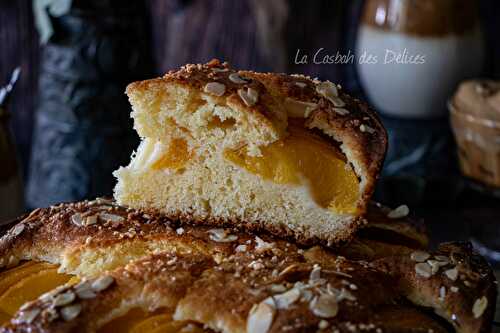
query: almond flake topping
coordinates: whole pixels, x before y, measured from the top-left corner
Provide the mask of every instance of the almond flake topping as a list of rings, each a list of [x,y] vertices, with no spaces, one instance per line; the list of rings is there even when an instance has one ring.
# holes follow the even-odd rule
[[[40,314],[41,310],[38,308],[33,308],[33,309],[22,311],[20,315],[16,318],[14,319],[14,323],[18,324],[25,323],[29,324]]]
[[[425,263],[419,263],[415,265],[415,270],[417,274],[417,275],[427,278],[431,277],[432,273],[432,269],[430,265],[429,264],[424,262]]]
[[[295,85],[301,88],[304,88],[308,85],[304,82],[297,81],[293,83],[295,84]]]
[[[446,288],[445,286],[441,286],[439,290],[439,299],[440,301],[444,301],[446,296]]]
[[[248,316],[247,321],[246,329],[248,333],[267,333],[271,326],[274,318],[275,310],[274,306],[268,304],[264,302],[262,302],[257,305],[254,305],[250,311]]]
[[[321,276],[321,267],[318,265],[316,263],[310,273],[309,279],[311,283],[314,283],[316,281],[320,280]]]
[[[299,298],[300,298],[301,294],[300,290],[296,288],[292,288],[284,293],[272,296],[274,300],[275,305],[277,309],[288,309],[290,305],[294,304]]]
[[[484,296],[479,299],[478,299],[474,302],[472,310],[473,314],[476,319],[482,316],[488,305],[488,301],[486,297]]]
[[[215,229],[211,229],[208,231],[209,235],[209,237],[212,241],[219,242],[232,242],[237,240],[239,238],[235,235],[228,235],[228,233],[225,229],[219,228]]]
[[[21,234],[24,230],[25,228],[25,224],[23,223],[19,223],[21,224],[17,224],[12,230],[12,236],[16,237],[17,236]]]
[[[393,219],[397,219],[402,218],[408,216],[409,212],[409,207],[406,205],[401,205],[388,213],[387,216],[389,218]]]
[[[211,70],[214,72],[218,73],[221,72],[226,72],[230,69],[226,68],[223,68],[213,67]]]
[[[323,82],[319,82],[316,86],[316,92],[326,98],[329,99],[338,97],[338,89],[336,85],[329,81],[325,81]]]
[[[237,73],[231,73],[229,76],[229,80],[233,82],[233,83],[240,84],[244,84],[248,82],[248,81],[243,78]]]
[[[367,125],[363,124],[361,124],[360,127],[360,131],[362,132],[366,132],[370,134],[372,134],[376,131],[374,129]]]
[[[340,115],[344,116],[350,113],[347,109],[343,108],[339,108],[335,107],[333,108],[334,112],[335,112]]]
[[[76,286],[75,288],[75,292],[77,296],[81,299],[91,299],[96,297],[96,293],[92,290],[91,284],[87,281],[84,281]]]
[[[106,275],[98,278],[91,283],[91,287],[93,291],[98,292],[102,291],[106,289],[114,282],[114,278],[112,276],[108,275]]]
[[[411,260],[415,261],[416,262],[423,262],[430,258],[430,254],[426,252],[422,251],[413,251],[410,256]]]
[[[113,223],[117,223],[121,222],[125,220],[125,218],[119,215],[107,213],[100,213],[98,217],[105,221],[109,221]]]
[[[76,213],[72,215],[70,219],[72,223],[79,227],[83,226],[83,219],[80,213]]]
[[[261,237],[256,236],[255,239],[256,244],[255,249],[258,252],[263,252],[269,250],[270,250],[274,247],[274,243],[267,242],[260,238]]]
[[[439,270],[442,266],[446,266],[448,264],[447,262],[443,262],[435,260],[428,260],[427,262],[431,267],[431,272],[433,275],[439,271]]]
[[[312,111],[313,111],[317,108],[317,104],[315,103],[306,102],[287,97],[285,100],[285,105],[288,115],[293,118],[308,118]]]
[[[71,303],[76,299],[75,295],[72,291],[68,291],[55,296],[55,297],[53,301],[53,305],[57,307],[63,306],[67,305]]]
[[[331,318],[336,316],[338,312],[338,305],[336,297],[332,295],[328,294],[321,294],[318,298],[318,296],[314,297],[310,304],[310,309],[314,315],[323,318]]]
[[[318,328],[321,330],[323,330],[329,327],[329,322],[323,319],[318,323]]]
[[[444,272],[444,274],[451,280],[455,282],[458,276],[458,271],[456,267],[455,268],[449,269]]]
[[[247,246],[245,244],[241,244],[237,246],[236,245],[235,251],[238,252],[245,252],[247,250]]]
[[[446,256],[441,255],[437,255],[433,257],[435,258],[435,259],[441,262],[444,262],[449,263],[449,258]]]
[[[249,107],[253,106],[254,105],[258,102],[259,95],[257,91],[254,89],[249,87],[246,89],[240,89],[238,90],[238,94],[245,104]]]
[[[98,219],[96,215],[92,215],[87,217],[82,221],[82,225],[85,226],[92,225],[96,223],[97,223]]]
[[[206,84],[204,88],[204,92],[207,93],[212,94],[219,97],[224,95],[226,88],[224,84],[217,82],[210,82]]]
[[[82,308],[81,304],[74,304],[67,306],[63,307],[60,311],[62,318],[66,321],[70,321],[76,318],[80,313],[82,309]]]

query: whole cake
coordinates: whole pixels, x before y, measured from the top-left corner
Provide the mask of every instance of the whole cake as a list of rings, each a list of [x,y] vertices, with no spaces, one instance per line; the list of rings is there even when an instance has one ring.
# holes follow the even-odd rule
[[[5,323],[0,332],[242,332],[256,333],[277,332],[451,332],[489,332],[494,311],[496,286],[491,270],[485,261],[466,244],[458,243],[441,245],[436,251],[427,251],[427,239],[421,225],[406,218],[395,220],[385,216],[391,211],[379,206],[371,206],[367,217],[368,223],[363,226],[350,244],[334,251],[321,246],[302,246],[262,233],[245,233],[235,228],[224,229],[181,223],[153,211],[137,210],[121,206],[110,200],[97,199],[36,210],[25,218],[15,222],[0,241],[0,262],[4,268],[0,276],[0,319]]]
[[[116,171],[118,183],[114,191],[117,202],[137,208],[154,208],[172,217],[221,225],[237,225],[252,230],[264,229],[280,236],[289,236],[303,243],[310,243],[316,240],[333,243],[349,240],[361,222],[381,167],[386,149],[386,133],[377,116],[366,105],[342,92],[339,86],[327,81],[323,82],[298,75],[268,74],[233,70],[227,65],[215,60],[205,65],[187,65],[160,78],[131,84],[126,88],[133,110],[134,126],[143,140],[129,165]]]

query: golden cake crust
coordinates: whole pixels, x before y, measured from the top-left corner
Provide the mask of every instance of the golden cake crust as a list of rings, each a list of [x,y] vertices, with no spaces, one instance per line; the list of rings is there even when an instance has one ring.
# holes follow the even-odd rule
[[[468,246],[460,243],[444,245],[423,260],[448,261],[427,279],[415,274],[416,257],[421,258],[425,239],[414,235],[422,232],[419,223],[407,223],[401,238],[390,243],[368,223],[365,234],[355,238],[367,246],[354,250],[332,250],[318,246],[307,248],[263,234],[257,235],[235,230],[183,225],[158,214],[119,206],[108,200],[99,199],[95,201],[61,205],[35,211],[12,227],[0,240],[0,261],[7,266],[24,259],[50,261],[61,265],[59,269],[92,280],[108,275],[112,276],[112,283],[90,299],[75,298],[80,309],[75,319],[63,320],[60,308],[56,306],[57,316],[53,314],[55,296],[77,287],[63,287],[48,299],[43,298],[23,307],[10,324],[3,328],[3,332],[71,332],[77,327],[92,328],[120,315],[134,307],[172,313],[176,320],[196,321],[211,329],[229,332],[244,332],[255,317],[268,314],[269,296],[275,303],[269,332],[279,331],[284,324],[291,332],[303,332],[326,326],[344,332],[359,330],[394,332],[415,332],[415,326],[420,325],[422,331],[445,332],[447,327],[417,307],[430,306],[438,315],[456,325],[457,332],[485,332],[490,327],[495,305],[495,281],[488,264]],[[376,223],[383,231],[392,222],[403,225],[407,218],[396,221],[384,218],[384,209],[374,205],[371,211],[378,214]],[[438,301],[441,285],[450,290],[454,286],[460,286],[456,292],[448,292],[445,301]],[[455,268],[459,271],[458,278],[452,282],[445,271]],[[103,260],[97,268],[92,266],[90,253]],[[405,239],[413,239],[415,247],[404,246]],[[335,303],[329,298],[318,299],[325,293],[335,296]],[[25,320],[33,309],[37,315],[29,322]],[[397,226],[390,231],[397,236]]]

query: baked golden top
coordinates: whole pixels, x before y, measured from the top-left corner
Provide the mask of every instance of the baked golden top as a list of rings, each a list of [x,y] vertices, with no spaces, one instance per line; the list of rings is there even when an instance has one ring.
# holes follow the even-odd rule
[[[419,228],[405,222],[387,219],[383,208],[373,207],[377,227],[367,224],[365,234],[354,240],[364,245],[349,251],[350,246],[334,251],[317,246],[301,247],[282,239],[225,229],[183,225],[157,214],[118,206],[111,201],[99,199],[94,201],[62,205],[36,211],[10,229],[0,241],[0,258],[6,266],[22,259],[45,260],[61,264],[60,269],[68,273],[76,273],[85,280],[78,285],[64,287],[23,307],[10,324],[3,328],[4,332],[42,331],[69,332],[86,327],[91,330],[134,307],[171,312],[176,320],[193,321],[216,331],[233,332],[280,331],[284,327],[293,332],[327,329],[348,332],[354,331],[414,332],[417,326],[423,331],[446,332],[447,327],[417,306],[431,307],[440,316],[451,323],[458,332],[487,332],[493,316],[496,293],[495,280],[487,263],[466,244],[450,244],[441,246],[436,252],[424,252]],[[69,303],[57,306],[58,294],[74,294]],[[384,241],[383,230],[389,230],[394,240]],[[393,222],[405,227],[387,227]],[[80,298],[79,293],[96,295]],[[407,247],[399,243],[413,244]]]

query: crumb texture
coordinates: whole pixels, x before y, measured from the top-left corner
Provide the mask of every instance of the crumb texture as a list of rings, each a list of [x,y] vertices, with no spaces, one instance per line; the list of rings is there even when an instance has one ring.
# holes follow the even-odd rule
[[[170,216],[194,220],[200,223],[223,225],[238,225],[247,229],[265,229],[276,234],[283,233],[303,242],[318,240],[330,244],[337,244],[349,240],[361,223],[385,154],[386,144],[386,133],[376,115],[363,103],[352,98],[331,82],[322,82],[301,76],[236,71],[216,60],[204,65],[187,65],[160,78],[133,83],[126,88],[132,106],[135,129],[143,139],[129,165],[114,172],[118,180],[114,194],[119,203],[138,208],[152,208]]]

